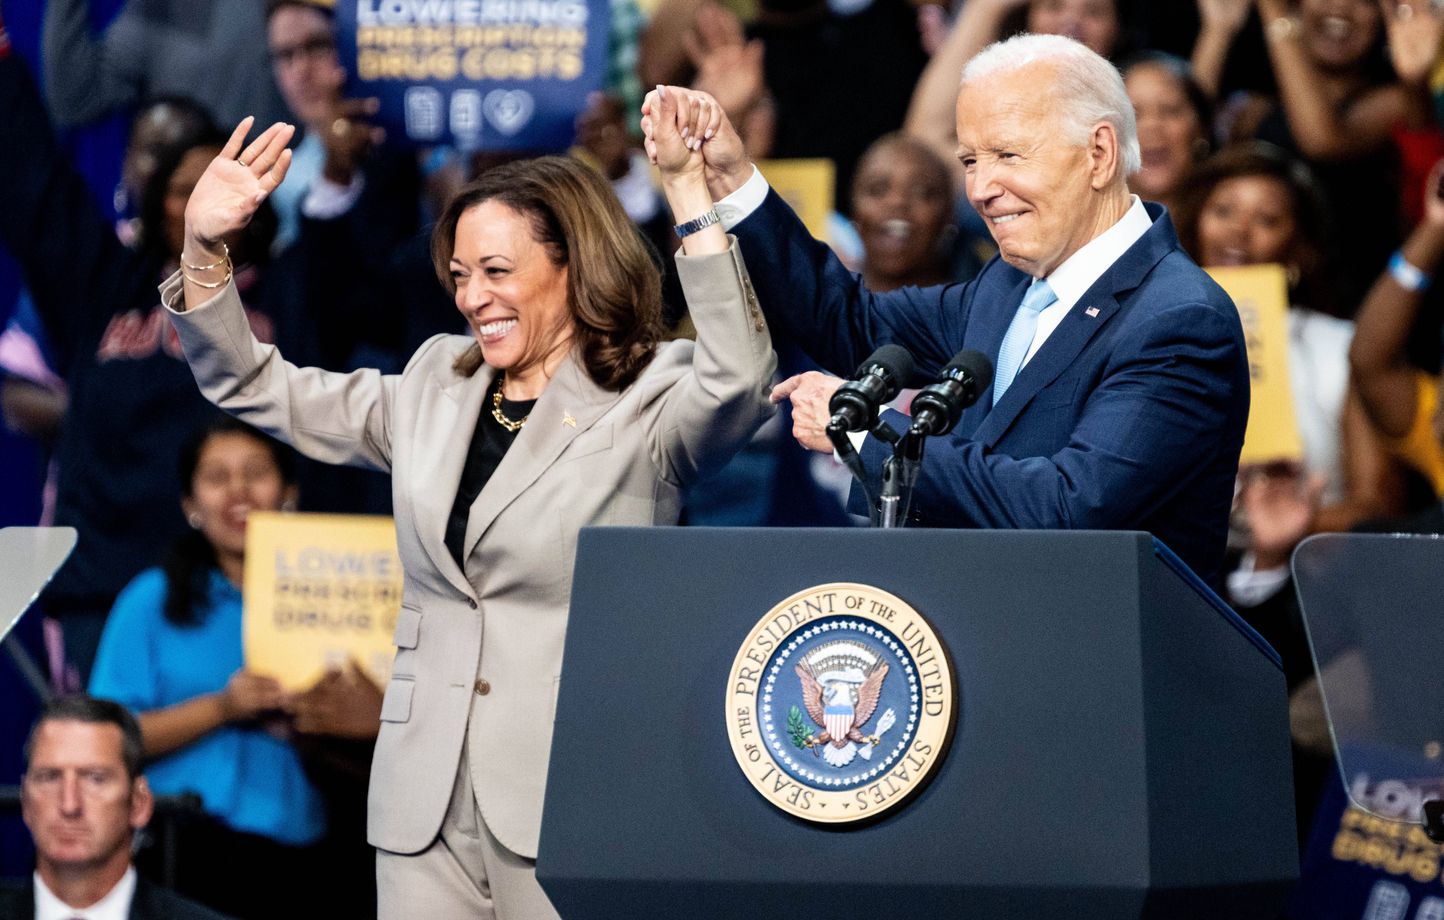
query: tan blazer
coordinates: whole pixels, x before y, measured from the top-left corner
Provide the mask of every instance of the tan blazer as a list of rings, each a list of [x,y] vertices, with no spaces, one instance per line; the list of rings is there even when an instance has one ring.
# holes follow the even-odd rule
[[[675,524],[684,486],[724,463],[772,412],[767,393],[776,364],[768,333],[735,241],[727,254],[676,258],[698,341],[666,343],[640,378],[622,394],[595,386],[575,360],[565,361],[538,400],[527,423],[470,510],[465,571],[459,569],[442,541],[465,458],[494,370],[485,366],[470,379],[457,375],[451,364],[473,341],[465,336],[438,336],[423,344],[398,377],[367,370],[344,374],[295,367],[253,337],[233,287],[190,312],[174,312],[182,302],[179,277],[168,279],[161,290],[200,388],[213,402],[318,460],[392,471],[398,545],[406,576],[392,680],[386,690],[370,781],[368,839],[377,847],[404,855],[427,848],[441,829],[465,737],[478,804],[490,830],[505,847],[527,858],[536,854],[578,532],[581,526]]]

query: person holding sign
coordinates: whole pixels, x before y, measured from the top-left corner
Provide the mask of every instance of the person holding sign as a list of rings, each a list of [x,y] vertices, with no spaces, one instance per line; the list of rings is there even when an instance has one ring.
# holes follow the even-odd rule
[[[720,228],[703,175],[702,140],[720,121],[720,111],[667,92],[657,101],[658,126],[649,145],[684,242],[677,261],[698,341],[661,343],[659,276],[646,248],[602,176],[573,159],[546,157],[496,167],[462,190],[444,212],[432,239],[436,268],[473,335],[430,338],[398,376],[363,370],[343,375],[293,366],[244,328],[222,239],[240,227],[286,175],[292,127],[278,123],[244,146],[251,122],[243,122],[197,184],[188,204],[182,269],[160,289],[199,385],[218,404],[317,459],[391,471],[405,585],[395,636],[398,651],[385,695],[370,784],[368,838],[377,848],[380,918],[550,918],[556,914],[535,880],[534,867],[578,531],[582,526],[674,523],[684,487],[726,462],[772,412],[766,394],[776,363],[737,243]]]
[[[1320,236],[1323,206],[1317,187],[1303,164],[1270,145],[1255,143],[1228,147],[1200,166],[1190,185],[1192,200],[1179,223],[1185,246],[1205,268],[1282,264],[1290,281],[1286,342],[1259,342],[1259,353],[1270,346],[1287,350],[1288,388],[1303,454],[1243,469],[1238,500],[1249,542],[1247,555],[1227,579],[1230,598],[1241,610],[1257,607],[1286,584],[1288,559],[1296,544],[1309,533],[1344,530],[1367,517],[1402,510],[1403,486],[1399,469],[1389,459],[1349,386],[1348,354],[1354,324],[1308,308],[1320,299],[1325,276]],[[1283,650],[1298,649],[1293,679],[1301,679],[1313,670],[1301,632],[1286,642],[1274,622],[1255,624]],[[1267,401],[1258,399],[1254,411],[1267,411]]]
[[[295,456],[274,440],[234,419],[223,416],[188,439],[179,458],[183,510],[191,530],[175,542],[163,566],[142,571],[120,594],[104,628],[89,688],[94,695],[116,700],[137,713],[153,790],[162,795],[198,794],[207,820],[186,827],[186,844],[178,854],[182,893],[239,918],[306,916],[321,903],[304,901],[327,822],[321,796],[308,778],[298,751],[285,736],[286,693],[276,680],[247,670],[243,665],[241,584],[245,558],[246,518],[250,511],[276,511],[295,503]],[[286,902],[297,912],[282,908],[257,878],[302,893]]]

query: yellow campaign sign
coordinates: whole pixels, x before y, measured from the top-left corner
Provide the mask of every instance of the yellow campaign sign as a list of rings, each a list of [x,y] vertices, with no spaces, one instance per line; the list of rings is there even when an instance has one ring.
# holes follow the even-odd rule
[[[829,217],[835,207],[835,193],[836,171],[832,161],[824,158],[760,160],[756,165],[768,183],[796,212],[814,238],[825,241],[830,239],[828,228]]]
[[[403,583],[393,521],[390,517],[258,512],[248,518],[243,596],[243,639],[246,668],[277,678],[288,690],[304,690],[314,684],[328,668],[340,668],[352,657],[381,686],[387,681],[394,651],[392,640],[401,601]]]
[[[1302,445],[1296,417],[1289,369],[1287,312],[1289,308],[1286,275],[1282,265],[1270,264],[1242,267],[1208,269],[1210,275],[1231,297],[1238,309],[1244,330],[1251,381],[1251,406],[1240,464],[1252,464],[1301,459]]]

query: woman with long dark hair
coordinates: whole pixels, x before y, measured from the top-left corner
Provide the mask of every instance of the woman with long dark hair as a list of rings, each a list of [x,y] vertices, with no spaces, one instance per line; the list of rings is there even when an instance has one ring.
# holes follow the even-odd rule
[[[121,592],[105,626],[89,689],[92,694],[120,701],[139,715],[152,788],[160,795],[199,795],[206,820],[185,828],[179,879],[186,894],[238,917],[288,916],[305,898],[274,898],[256,879],[282,887],[315,865],[315,848],[326,826],[323,804],[288,737],[282,710],[289,700],[278,682],[243,667],[241,591],[248,514],[295,506],[295,456],[281,444],[239,421],[221,415],[186,441],[179,460],[182,511],[190,529],[175,541],[163,565],[142,572]]]

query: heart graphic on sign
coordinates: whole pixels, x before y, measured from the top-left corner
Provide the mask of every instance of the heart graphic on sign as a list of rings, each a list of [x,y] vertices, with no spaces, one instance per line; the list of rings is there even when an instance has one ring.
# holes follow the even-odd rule
[[[535,110],[534,98],[530,93],[523,90],[494,90],[486,94],[483,104],[483,109],[487,118],[498,130],[507,135],[514,135],[529,122]]]

